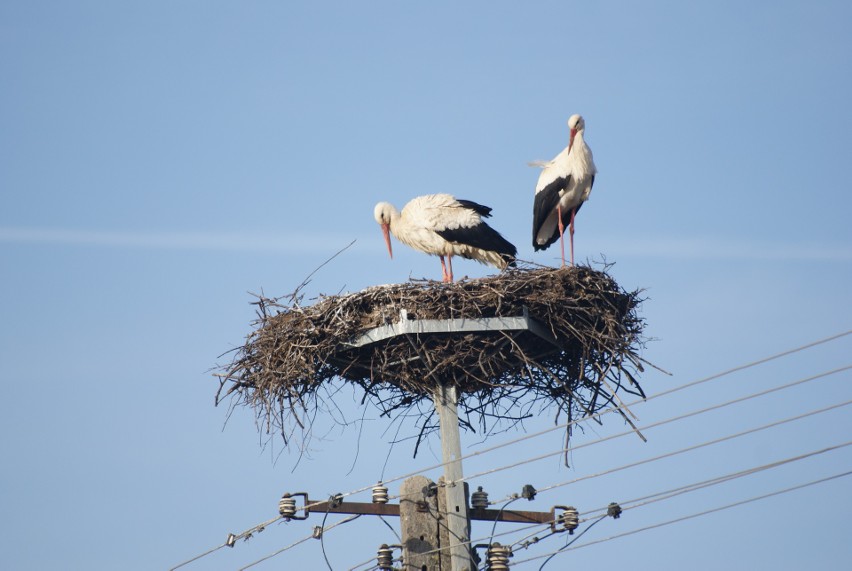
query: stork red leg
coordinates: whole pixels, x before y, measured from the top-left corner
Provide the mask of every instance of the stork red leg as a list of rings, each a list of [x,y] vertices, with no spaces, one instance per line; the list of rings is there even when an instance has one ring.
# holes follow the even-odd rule
[[[561,205],[557,205],[557,217],[560,240],[561,257],[562,261],[562,266],[565,266],[564,237],[564,233],[565,229],[562,219],[562,214]]]
[[[570,252],[571,266],[574,266],[574,250],[573,241],[575,221],[576,208],[572,208],[569,228],[570,246]]]
[[[447,255],[448,275],[448,282],[453,282],[454,280],[453,272],[452,267],[452,254]]]
[[[446,282],[450,281],[449,276],[443,255],[439,255],[440,263],[441,261],[442,273],[442,282]]]

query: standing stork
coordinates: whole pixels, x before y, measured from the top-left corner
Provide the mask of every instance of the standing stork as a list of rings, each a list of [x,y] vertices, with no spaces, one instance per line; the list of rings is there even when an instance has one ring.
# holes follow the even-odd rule
[[[459,200],[448,194],[432,194],[414,198],[404,206],[401,212],[387,202],[379,202],[374,209],[374,218],[381,226],[390,256],[393,257],[390,236],[390,232],[402,243],[422,252],[438,256],[441,262],[443,282],[453,282],[452,256],[456,255],[503,269],[513,264],[518,249],[481,219],[490,216],[491,208],[468,200]],[[444,256],[448,259],[445,265]]]
[[[569,118],[568,125],[570,133],[568,146],[551,161],[545,164],[536,184],[533,217],[533,246],[536,251],[546,249],[558,239],[560,242],[562,265],[565,266],[564,237],[565,226],[569,226],[570,250],[571,265],[574,266],[574,254],[573,241],[575,217],[584,202],[588,199],[595,179],[596,169],[591,151],[584,139],[584,119],[576,113]]]

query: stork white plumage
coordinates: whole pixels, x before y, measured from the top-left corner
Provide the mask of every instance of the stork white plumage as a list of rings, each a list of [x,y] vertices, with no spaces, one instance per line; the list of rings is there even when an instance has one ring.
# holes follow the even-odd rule
[[[544,165],[536,186],[533,216],[533,246],[536,251],[546,249],[558,239],[560,241],[562,264],[565,265],[564,241],[565,226],[569,227],[571,265],[574,266],[574,254],[573,241],[575,217],[584,202],[588,199],[594,183],[596,169],[591,151],[584,139],[584,120],[580,115],[574,114],[568,119],[569,145],[552,160]]]
[[[389,253],[393,257],[390,237],[391,233],[401,242],[417,250],[440,257],[443,282],[453,282],[452,256],[456,255],[503,269],[513,264],[518,249],[481,219],[490,216],[491,208],[468,200],[459,200],[448,194],[432,194],[414,198],[404,206],[401,212],[388,202],[380,202],[375,206],[374,217],[382,228]],[[448,259],[445,265],[444,256]]]

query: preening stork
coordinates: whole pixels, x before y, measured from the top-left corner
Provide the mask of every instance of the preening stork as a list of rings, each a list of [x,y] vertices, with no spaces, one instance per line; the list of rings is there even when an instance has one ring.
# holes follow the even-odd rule
[[[568,119],[569,134],[569,145],[551,161],[545,164],[536,185],[533,218],[533,246],[536,251],[546,249],[558,239],[560,241],[562,264],[565,265],[564,238],[565,225],[569,227],[571,265],[574,265],[574,254],[573,241],[575,217],[584,202],[588,199],[595,179],[596,169],[591,151],[584,139],[584,120],[580,115],[575,114]]]
[[[401,242],[419,251],[440,257],[443,282],[453,282],[452,256],[456,255],[503,269],[513,264],[518,249],[481,219],[490,216],[491,208],[471,201],[457,199],[448,194],[432,194],[414,198],[404,206],[401,212],[388,202],[380,202],[375,206],[374,217],[382,228],[389,253],[393,257],[389,233]],[[445,265],[444,256],[448,259]]]

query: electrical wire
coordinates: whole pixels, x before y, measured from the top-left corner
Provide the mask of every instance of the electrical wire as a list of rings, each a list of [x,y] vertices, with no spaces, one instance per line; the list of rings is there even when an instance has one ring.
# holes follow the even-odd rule
[[[369,559],[363,562],[351,567],[346,570],[348,571],[356,571],[360,568],[370,564],[376,560],[375,555]],[[372,571],[379,568],[379,566],[375,564],[365,571]],[[401,556],[391,560],[394,562],[399,562],[403,560]],[[398,547],[403,547],[401,546],[395,546]]]
[[[794,381],[781,386],[775,387],[722,403],[713,405],[694,411],[643,426],[640,430],[647,430],[719,409],[748,400],[793,387],[811,381],[824,378],[837,373],[852,369],[852,365],[846,366]],[[588,442],[573,446],[569,446],[562,449],[487,470],[464,477],[455,482],[456,483],[488,475],[562,454],[632,434],[634,430],[629,430],[604,437]]]
[[[626,510],[669,499],[679,495],[730,481],[742,477],[781,466],[852,445],[852,440],[846,442],[751,468],[702,481],[659,492],[619,503],[622,508]],[[527,535],[512,543],[513,547],[521,543],[528,538],[544,531],[551,523],[552,522],[538,523],[493,535],[489,539],[490,544],[494,538],[522,532],[531,529],[536,529],[533,533]],[[580,518],[579,523],[583,523],[599,517],[608,515],[607,508],[590,510],[580,513],[586,517]],[[478,543],[487,538],[472,539],[470,543]],[[440,548],[433,551],[441,551]]]
[[[328,567],[329,571],[333,571],[332,567],[329,561],[325,550],[324,543],[324,534],[325,524],[331,508],[332,502],[335,501],[335,497],[332,495],[328,500],[326,513],[324,514],[322,522],[320,528],[324,531],[320,533],[320,539],[321,549],[325,562]]]
[[[224,547],[234,545],[236,541],[250,537],[255,533],[263,531],[268,526],[283,518],[280,515],[276,517],[254,526],[238,534],[230,534],[228,540],[224,543],[208,551],[183,562],[176,566],[171,568],[169,571],[173,571],[177,569],[204,557]]]
[[[382,515],[378,515],[379,519],[390,529],[400,543],[402,542],[402,540],[399,534],[391,524],[390,524],[386,521]]]
[[[239,569],[239,571],[243,571],[260,563],[267,560],[296,546],[310,539],[314,538],[313,534],[311,534],[298,540],[287,546],[266,556],[247,565]]]
[[[838,368],[755,393],[664,420],[641,427],[641,430],[647,430],[694,416],[722,408],[748,400],[790,388],[852,369],[852,365]],[[610,440],[632,434],[637,430],[635,426],[633,430],[626,431],[575,446],[568,446],[557,451],[548,453],[477,473],[461,478],[453,483],[458,483],[530,463]],[[511,444],[552,431],[553,427],[544,431],[526,436],[479,452],[484,453],[505,445]],[[401,495],[388,496],[392,499],[400,499]],[[476,453],[466,456],[462,456],[462,459],[478,454]],[[586,417],[574,422],[578,422],[591,417]],[[512,499],[510,495],[506,500]],[[437,465],[431,468],[441,466]]]
[[[630,406],[648,401],[727,376],[733,373],[748,369],[774,360],[836,340],[852,334],[852,329],[847,331],[817,340],[744,364],[723,371],[647,397],[638,399],[625,406]],[[579,423],[598,418],[608,413],[617,411],[620,407],[611,407],[611,408],[534,433],[530,434],[480,450],[460,456],[457,461],[468,459],[557,430],[563,430]],[[418,470],[388,479],[383,479],[383,483],[387,484],[425,473],[434,469],[440,468],[445,464],[441,462]],[[341,494],[343,498],[368,490],[375,484],[372,484]],[[323,502],[316,502],[315,504],[304,506],[299,509],[308,509]],[[398,499],[402,496],[389,496],[389,499]]]
[[[726,370],[643,398],[638,399],[625,405],[625,407],[648,402],[657,398],[678,392],[743,370],[826,343],[836,340],[848,335],[852,334],[852,329],[842,333],[831,336],[735,367]],[[582,422],[596,419],[610,412],[614,412],[620,408],[615,406],[590,415],[514,439],[461,457],[462,460],[482,454],[558,430],[563,430]],[[424,469],[424,471],[441,466],[440,465]]]
[[[835,408],[852,404],[852,400],[838,405],[814,411],[746,431],[646,460],[598,474],[585,477],[543,488],[539,491],[546,491],[580,481],[661,459],[749,434],[831,410]],[[792,387],[850,369],[851,365],[815,375],[789,383],[715,405],[643,427],[644,430],[707,412]],[[506,469],[535,460],[555,455],[562,454],[565,450],[560,451],[500,468],[491,470],[463,478],[459,481],[471,479],[484,474]],[[573,450],[614,438],[631,434],[633,431],[626,431],[600,440],[583,444],[572,448]],[[489,540],[489,545],[495,536],[492,528],[492,534]],[[520,530],[514,530],[507,533],[515,533]],[[824,450],[816,453],[828,451]],[[513,498],[509,498],[510,503]]]
[[[537,530],[513,542],[510,546],[513,548],[516,546],[521,546],[518,548],[525,549],[527,548],[532,544],[538,543],[542,541],[558,534],[559,532],[552,531],[542,538],[535,537],[544,530]],[[525,531],[525,529],[521,530],[513,530],[508,533],[516,533],[520,531]],[[533,538],[533,540],[529,542],[528,538]],[[549,521],[546,525],[551,525]]]
[[[581,481],[594,478],[637,466],[689,452],[701,448],[744,436],[826,412],[852,404],[852,399],[847,401],[784,419],[719,438],[646,459],[594,474],[583,476],[573,480],[540,488],[539,493],[545,492]]]
[[[703,481],[628,501],[618,505],[623,506],[632,502],[640,501],[660,495],[670,494],[654,501],[661,501],[688,492],[697,490],[769,469],[852,445],[852,441],[844,443],[817,450],[756,467]],[[686,451],[768,428],[852,404],[852,400],[847,402],[810,412],[719,439],[617,468],[598,474],[587,476],[538,490],[538,493],[583,480],[595,477],[662,458],[672,456]],[[469,540],[464,544],[475,544],[487,539],[491,543],[497,537],[518,533],[531,529],[538,529],[534,534],[544,530],[539,528],[550,526],[551,522],[533,524],[505,532],[493,534],[489,537],[483,537]],[[422,554],[438,553],[449,548],[440,547]],[[599,516],[581,518],[580,523],[592,520]],[[598,509],[583,513],[588,514],[602,511]],[[645,504],[640,504],[627,509],[631,509]],[[528,536],[512,544],[517,544]]]
[[[489,546],[493,541],[494,535],[496,531],[496,527],[500,517],[507,506],[518,500],[522,496],[517,496],[504,503],[498,512],[495,518],[491,531],[491,535],[488,541]]]
[[[487,538],[483,537],[462,542],[461,544],[468,546],[488,540],[488,545],[492,544],[494,538],[500,537],[526,531],[533,528],[541,528],[543,525],[545,529],[538,529],[532,533],[525,536],[511,544],[510,547],[513,547],[524,542],[527,538],[532,537],[540,533],[557,521],[555,519],[547,522],[539,523],[528,525],[508,531],[494,534]],[[427,555],[441,552],[449,550],[449,545],[418,553],[421,555]],[[561,532],[550,532],[545,536],[522,547],[524,550],[531,545],[557,535]],[[352,571],[368,563],[367,561],[347,570]],[[592,518],[580,519],[578,523],[584,523]]]
[[[847,331],[811,342],[750,362],[723,371],[635,401],[625,406],[642,403],[724,377],[733,373],[741,371],[839,339],[852,334],[852,329]],[[579,423],[598,418],[608,413],[616,411],[619,407],[611,407],[602,411],[552,427],[461,456],[458,461],[474,457],[533,438],[558,430],[563,430]],[[444,466],[443,462],[389,479],[383,480],[384,483],[396,482],[412,476],[421,474]],[[169,571],[173,571],[215,552],[222,548],[234,544],[226,542],[203,553],[172,567]],[[243,539],[279,520],[279,516],[234,536],[235,540]],[[373,483],[342,494],[339,497],[346,497],[372,489]],[[304,511],[323,502],[315,502],[298,508]],[[390,496],[390,499],[396,499],[401,496]]]
[[[547,563],[558,554],[567,549],[583,536],[585,533],[591,529],[597,524],[604,520],[608,516],[604,515],[598,519],[588,526],[581,532],[571,540],[567,542],[565,546],[554,552],[545,560],[539,568],[539,571],[542,571]]]
[[[371,558],[363,562],[349,568],[347,571],[356,571],[361,568],[372,563],[376,560],[376,556],[372,556]],[[374,564],[370,569],[365,571],[371,571],[378,566]]]
[[[239,569],[239,571],[244,571],[262,562],[272,558],[310,539],[316,538],[316,536],[314,533],[301,539],[260,559],[257,560]],[[338,526],[349,522],[359,518],[361,514],[357,514],[320,529],[320,538],[328,531]]]
[[[852,470],[823,478],[750,498],[707,510],[625,532],[608,537],[588,542],[577,546],[571,547],[565,551],[574,550],[631,535],[641,532],[662,527],[718,512],[768,498],[776,496],[844,477],[852,475]],[[512,566],[549,556],[553,553],[548,553],[510,563]]]
[[[646,401],[661,397],[717,379],[728,375],[772,361],[819,345],[833,341],[852,334],[852,329],[844,332],[796,347],[743,365],[737,366],[709,376],[653,395],[644,400]]]
[[[628,406],[645,402],[695,386],[780,358],[838,339],[851,334],[852,329],[844,332],[812,342],[714,374],[635,401],[624,406]],[[468,459],[557,430],[562,430],[579,423],[594,419],[619,409],[617,406],[563,424],[530,434],[490,447],[460,456],[457,461]],[[445,463],[441,462],[421,469],[388,479],[382,480],[385,484],[397,481],[442,467]],[[369,490],[375,484],[371,484],[339,495],[342,497],[346,497]],[[306,510],[323,502],[316,502],[299,508],[301,510]],[[391,495],[388,499],[401,499],[400,495]],[[477,476],[472,476],[458,480],[462,481]],[[566,451],[562,450],[557,455]]]
[[[217,551],[223,547],[227,546],[229,544],[226,542],[203,553],[198,555],[175,566],[168,571],[173,571],[188,564],[193,562]]]
[[[618,503],[625,511],[660,501],[666,500],[687,493],[750,475],[839,449],[852,445],[852,440],[846,442],[773,462],[720,476],[652,494]],[[487,540],[489,544],[493,542],[494,538],[520,533],[533,529],[533,532],[513,542],[512,547],[522,543],[527,539],[544,531],[550,526],[552,522],[545,522],[528,525],[511,530],[495,534],[493,529],[490,537],[473,538],[467,543],[474,544]],[[584,523],[593,519],[607,516],[607,508],[600,508],[582,512],[581,515],[587,516],[580,519],[578,523]],[[352,571],[371,562],[372,559],[348,569]],[[444,547],[432,550],[423,554],[439,552],[448,548]],[[543,539],[556,534],[551,533]]]
[[[624,511],[663,501],[687,493],[695,491],[757,473],[846,447],[852,445],[852,440],[840,444],[828,447],[744,470],[716,477],[700,482],[690,484],[619,503]],[[583,513],[607,512],[607,508],[600,508]]]

